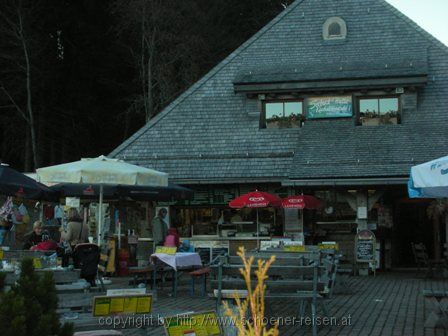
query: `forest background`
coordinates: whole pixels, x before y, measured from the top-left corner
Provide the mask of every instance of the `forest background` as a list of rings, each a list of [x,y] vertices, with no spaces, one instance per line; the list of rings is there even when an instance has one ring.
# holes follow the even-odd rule
[[[0,3],[0,162],[7,163],[18,170],[29,172],[40,167],[107,154],[157,114],[167,105],[290,4],[291,0],[3,0]]]

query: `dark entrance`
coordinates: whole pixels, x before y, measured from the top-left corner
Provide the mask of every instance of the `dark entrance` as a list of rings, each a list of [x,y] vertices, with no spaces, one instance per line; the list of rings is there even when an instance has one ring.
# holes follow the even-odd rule
[[[426,247],[430,258],[432,258],[434,248],[433,241],[433,224],[427,213],[427,209],[430,204],[430,200],[422,199],[415,199],[401,198],[396,202],[395,209],[394,224],[392,232],[392,260],[393,266],[415,266],[414,258],[412,252],[411,243],[423,243]]]

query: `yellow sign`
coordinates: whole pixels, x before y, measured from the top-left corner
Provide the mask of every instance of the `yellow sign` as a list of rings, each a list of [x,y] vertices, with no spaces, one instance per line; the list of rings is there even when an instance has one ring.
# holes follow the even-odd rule
[[[284,247],[283,251],[288,252],[304,252],[306,251],[306,247],[302,245],[290,245],[288,246],[284,246]]]
[[[164,324],[166,335],[171,336],[219,336],[223,334],[216,312],[213,311],[209,312],[205,312],[181,315],[164,318]]]
[[[4,252],[3,249],[0,249],[0,260],[3,260],[4,256]]]
[[[177,251],[177,249],[176,247],[158,246],[157,245],[155,253],[162,253],[170,255],[174,255]]]
[[[319,249],[330,249],[339,250],[339,247],[337,243],[333,244],[318,244]]]
[[[131,314],[143,314],[151,312],[152,304],[152,294],[137,294],[139,295],[115,296],[99,296],[94,298],[93,309],[93,316],[105,316],[115,314],[120,314],[124,313]]]
[[[35,269],[39,269],[42,268],[42,263],[40,258],[33,258],[33,265]]]

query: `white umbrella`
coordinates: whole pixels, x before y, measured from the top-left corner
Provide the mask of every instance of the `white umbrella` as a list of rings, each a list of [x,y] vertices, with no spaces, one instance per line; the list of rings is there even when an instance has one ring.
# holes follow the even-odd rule
[[[411,172],[410,179],[408,183],[409,188],[408,189],[410,197],[415,198],[421,197],[426,198],[444,198],[448,197],[448,156],[446,156],[441,158],[418,165],[411,168]]]
[[[38,181],[44,183],[81,183],[100,184],[99,209],[99,216],[97,233],[98,235],[98,245],[102,244],[101,243],[103,191],[103,184],[110,184],[132,185],[143,186],[168,186],[168,174],[154,170],[127,163],[121,160],[108,158],[104,156],[100,156],[97,158],[86,158],[79,161],[47,167],[41,168],[36,171]]]
[[[409,181],[408,182],[408,193],[411,198],[448,198],[448,156],[440,158],[412,167]],[[446,229],[446,242],[448,242],[448,219],[445,223]],[[435,246],[435,257],[438,258],[438,250]],[[436,236],[439,236],[438,229],[436,229]],[[439,243],[435,237],[435,244]]]

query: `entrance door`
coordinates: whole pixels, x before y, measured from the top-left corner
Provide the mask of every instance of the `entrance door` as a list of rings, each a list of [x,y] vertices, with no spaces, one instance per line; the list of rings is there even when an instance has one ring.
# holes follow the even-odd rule
[[[392,250],[393,248],[392,258],[393,266],[415,266],[415,263],[411,247],[411,243],[423,243],[426,247],[430,258],[432,258],[433,249],[432,222],[428,217],[427,210],[429,203],[427,200],[417,200],[403,199],[398,202],[396,208],[392,240]]]

